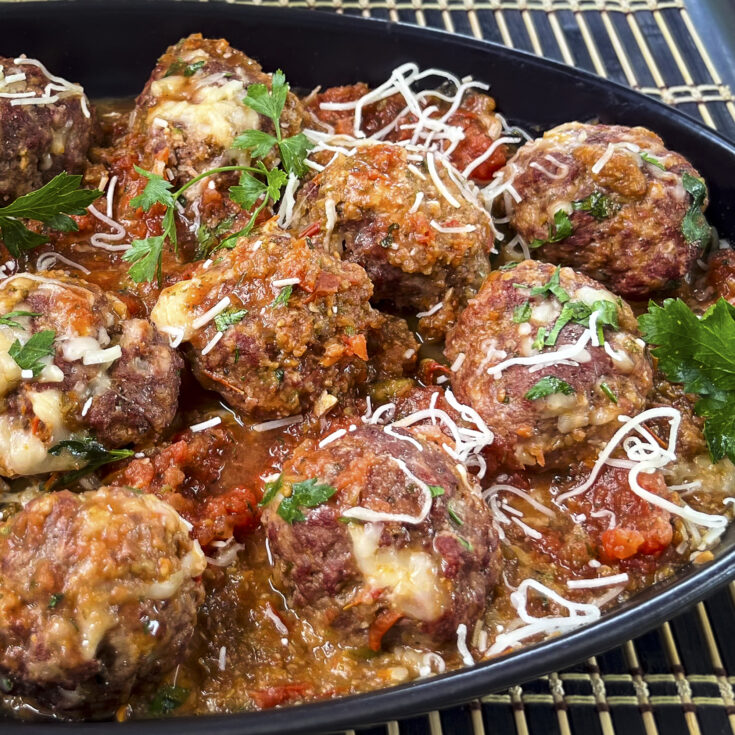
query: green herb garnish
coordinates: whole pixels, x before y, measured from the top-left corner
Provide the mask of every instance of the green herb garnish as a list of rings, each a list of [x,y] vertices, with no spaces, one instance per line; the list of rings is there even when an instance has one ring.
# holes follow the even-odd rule
[[[601,221],[610,217],[619,209],[619,206],[603,193],[598,191],[594,191],[588,196],[580,200],[573,202],[572,206],[575,211],[583,211],[588,213],[597,220]]]
[[[169,714],[173,711],[185,703],[191,691],[187,688],[166,684],[159,688],[151,702],[149,709],[150,714],[163,715]]]
[[[560,393],[566,395],[574,395],[576,391],[569,383],[555,376],[546,376],[535,383],[533,387],[527,391],[524,397],[529,400],[536,400],[547,397],[550,395]]]
[[[648,153],[642,150],[640,153],[642,160],[660,169],[665,171],[667,169],[662,162],[658,159]]]
[[[51,595],[49,600],[48,607],[49,609],[53,609],[57,607],[64,597],[64,593],[56,593]]]
[[[713,461],[718,461],[726,456],[735,462],[735,308],[723,299],[718,300],[700,319],[681,299],[666,299],[661,306],[651,302],[647,313],[639,317],[639,326],[646,342],[657,347],[651,352],[658,360],[658,368],[670,382],[682,384],[686,392],[700,396],[695,406],[695,412],[705,418],[704,435]]]
[[[522,304],[514,308],[512,319],[514,323],[523,323],[529,321],[532,311],[531,303],[527,301]]]
[[[48,241],[47,237],[30,230],[19,220],[24,219],[36,220],[62,232],[78,231],[78,226],[70,215],[84,215],[89,205],[102,195],[100,191],[80,188],[82,176],[60,173],[41,188],[19,197],[10,204],[0,208],[0,233],[7,249],[13,257],[18,258],[24,253]]]
[[[44,357],[53,356],[55,351],[53,346],[56,336],[56,332],[52,330],[42,330],[32,335],[23,346],[17,338],[7,351],[10,356],[22,370],[32,370],[34,378],[38,376],[46,365],[41,361]]]
[[[248,313],[248,309],[234,309],[230,308],[214,317],[214,321],[216,328],[219,332],[224,332],[231,326],[240,322]]]
[[[554,213],[553,222],[548,224],[548,234],[546,240],[541,240],[536,238],[529,243],[529,248],[536,249],[548,243],[556,243],[570,236],[573,231],[573,227],[568,215],[562,208]]]
[[[281,473],[276,480],[265,483],[265,491],[262,499],[258,504],[259,506],[264,507],[270,503],[280,491],[283,485],[283,474]]]
[[[696,244],[701,247],[705,246],[709,241],[711,236],[711,229],[706,220],[702,210],[702,206],[707,196],[707,188],[703,181],[684,171],[682,178],[683,187],[692,197],[692,202],[682,221],[681,230],[686,242],[690,244]]]
[[[445,494],[445,490],[443,487],[435,485],[427,485],[430,491],[432,499],[433,498],[441,496]]]
[[[290,298],[292,294],[293,289],[292,284],[282,287],[278,295],[270,305],[270,308],[276,308],[282,306],[287,306]]]
[[[400,226],[396,223],[393,223],[388,226],[387,230],[387,234],[380,242],[380,246],[385,249],[389,248],[393,244],[394,240],[394,232],[398,231]]]
[[[328,484],[319,482],[315,477],[304,481],[293,484],[291,488],[291,495],[283,499],[279,505],[277,514],[291,525],[296,521],[306,520],[301,508],[314,508],[329,500],[336,492],[335,488]]]
[[[616,404],[618,403],[618,399],[616,395],[608,385],[606,382],[601,382],[600,387],[601,391],[607,396],[609,400]]]
[[[66,452],[86,463],[83,468],[64,474],[55,484],[63,486],[71,484],[87,474],[104,465],[133,456],[133,450],[125,449],[108,450],[102,444],[91,438],[87,438],[79,440],[68,440],[59,442],[48,450],[50,455],[59,456]]]
[[[465,525],[463,520],[449,503],[447,506],[447,511],[449,516],[454,523],[460,526]]]
[[[21,329],[23,327],[17,322],[13,320],[20,317],[37,317],[42,315],[39,313],[19,310],[17,311],[12,311],[0,317],[0,325],[7,326],[13,328]]]

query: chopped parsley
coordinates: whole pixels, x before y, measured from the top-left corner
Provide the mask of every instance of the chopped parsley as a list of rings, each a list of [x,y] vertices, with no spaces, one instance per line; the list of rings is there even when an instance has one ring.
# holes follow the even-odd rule
[[[188,77],[193,76],[196,72],[204,67],[207,61],[201,59],[188,64],[181,59],[176,59],[169,67],[164,75],[164,78],[175,75],[182,75]]]
[[[14,320],[20,317],[37,317],[42,315],[39,313],[19,310],[17,311],[12,311],[0,317],[0,325],[7,326],[13,328],[23,328],[20,324]]]
[[[67,473],[57,480],[56,485],[65,486],[71,484],[87,474],[106,464],[133,456],[134,452],[128,449],[119,449],[109,450],[97,441],[91,438],[86,438],[79,440],[67,440],[59,442],[48,450],[50,455],[59,456],[66,452],[78,459],[84,461],[85,465],[80,469]]]
[[[56,336],[56,332],[52,330],[42,330],[32,335],[23,346],[17,338],[8,350],[8,354],[22,370],[31,370],[34,377],[38,376],[46,365],[41,360],[46,357],[54,355],[54,343]]]
[[[262,500],[257,504],[261,507],[268,505],[275,497],[282,488],[283,484],[283,474],[280,474],[276,480],[265,483],[265,491]]]
[[[583,211],[588,213],[597,220],[601,221],[610,217],[619,209],[619,206],[606,195],[598,191],[594,191],[588,196],[572,203],[574,211]]]
[[[615,404],[619,403],[616,395],[609,386],[606,382],[601,382],[600,387],[601,391],[605,394],[607,398]]]
[[[660,169],[665,171],[667,169],[661,161],[645,151],[641,151],[640,156],[642,160]]]
[[[270,305],[270,308],[276,308],[282,306],[287,306],[289,301],[292,294],[293,289],[292,285],[287,285],[282,288],[277,296]]]
[[[568,215],[563,209],[559,209],[554,213],[553,224],[549,222],[547,238],[543,240],[536,238],[529,243],[529,248],[536,249],[548,243],[556,243],[570,236],[573,231],[573,227]]]
[[[473,547],[471,543],[466,539],[461,536],[457,535],[456,536],[457,539],[460,543],[467,551],[471,552],[473,551]]]
[[[400,226],[396,223],[393,223],[388,226],[387,234],[380,242],[380,246],[385,249],[389,248],[393,244],[394,240],[394,232],[398,231]]]
[[[536,400],[550,396],[550,395],[560,393],[566,395],[574,395],[576,391],[569,383],[555,376],[546,376],[535,383],[535,385],[527,391],[524,397],[529,400]]]
[[[510,270],[516,267],[519,263],[519,261],[511,261],[500,266],[498,270],[505,271]]]
[[[224,332],[231,326],[240,322],[248,313],[247,309],[228,309],[214,317],[214,321],[216,328],[219,332]]]
[[[545,284],[533,287],[523,284],[514,283],[514,288],[530,289],[530,296],[545,296],[549,294],[553,294],[562,305],[571,299],[568,293],[560,284],[560,273],[561,267],[557,266],[549,281]]]
[[[57,607],[62,601],[64,597],[64,593],[56,593],[51,595],[49,600],[48,607],[49,609],[53,609]]]
[[[293,484],[291,488],[291,495],[283,499],[279,505],[277,512],[280,517],[291,524],[297,521],[306,520],[301,508],[314,508],[329,500],[336,492],[335,488],[328,484],[319,482],[317,478],[310,479]]]
[[[692,202],[689,209],[682,220],[681,231],[687,243],[703,247],[708,244],[711,236],[711,229],[706,220],[702,210],[702,206],[707,196],[707,190],[704,182],[684,171],[682,178],[683,187],[692,197]]]
[[[445,494],[445,491],[443,487],[435,485],[428,485],[431,496],[433,498],[441,496]]]
[[[619,329],[618,311],[615,303],[605,299],[600,299],[590,306],[583,302],[568,302],[563,305],[562,310],[553,327],[546,338],[544,343],[547,347],[555,345],[561,330],[571,321],[587,327],[593,313],[598,312],[596,323],[596,330],[599,343],[604,345],[604,326],[609,326],[616,330]]]
[[[154,696],[149,707],[149,713],[157,715],[167,715],[185,703],[188,698],[190,691],[188,688],[181,687],[169,684],[164,684],[159,689]]]
[[[534,340],[532,344],[532,348],[538,350],[542,350],[545,344],[546,337],[547,331],[545,327],[540,327],[538,330]]]
[[[699,395],[694,411],[705,418],[704,435],[712,460],[716,462],[726,457],[735,462],[735,308],[721,298],[699,318],[681,299],[666,299],[660,307],[651,301],[647,312],[639,317],[639,326],[645,341],[656,348],[651,352],[658,360],[658,368],[670,382],[682,384],[686,392]]]
[[[532,308],[529,301],[525,301],[524,303],[514,308],[513,315],[512,319],[514,323],[523,323],[529,321],[531,316]]]
[[[70,215],[84,215],[89,205],[102,195],[100,191],[79,188],[82,180],[81,175],[72,175],[62,172],[55,177],[41,188],[19,197],[10,204],[0,208],[0,234],[5,245],[12,256],[17,259],[25,252],[31,250],[48,241],[46,236],[29,230],[20,220],[27,219],[38,221],[56,230],[67,232],[78,231],[78,226]]]
[[[460,515],[455,511],[451,505],[447,505],[447,511],[449,516],[454,523],[460,526],[464,525],[464,522]]]

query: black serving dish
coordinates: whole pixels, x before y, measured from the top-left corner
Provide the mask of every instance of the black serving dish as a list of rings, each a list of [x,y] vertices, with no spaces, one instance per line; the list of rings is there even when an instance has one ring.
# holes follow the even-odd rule
[[[327,13],[183,0],[60,0],[0,5],[0,54],[7,57],[24,53],[43,60],[55,72],[83,84],[91,97],[134,96],[142,87],[159,54],[178,38],[193,32],[223,37],[261,62],[266,70],[283,69],[291,83],[305,89],[362,80],[372,84],[383,81],[394,67],[408,60],[489,82],[500,111],[512,121],[535,132],[572,119],[647,126],[663,137],[669,147],[684,154],[705,177],[710,189],[709,219],[726,238],[735,232],[735,145],[682,113],[627,88],[570,67],[500,46],[437,31]],[[735,525],[727,530],[710,564],[689,567],[667,581],[649,589],[587,627],[473,667],[386,690],[324,702],[262,712],[115,723],[24,723],[0,718],[0,731],[10,734],[53,733],[162,735],[166,734],[269,735],[331,731],[393,719],[463,702],[569,665],[617,645],[656,626],[735,577]]]

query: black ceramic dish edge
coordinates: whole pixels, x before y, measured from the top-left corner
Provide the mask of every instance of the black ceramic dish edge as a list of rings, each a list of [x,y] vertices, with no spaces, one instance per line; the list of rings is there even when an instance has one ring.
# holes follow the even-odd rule
[[[528,125],[534,116],[526,114],[522,99],[508,106],[512,90],[502,91],[515,75],[540,78],[539,87],[550,76],[567,99],[561,99],[557,115],[547,116],[542,128],[576,117],[599,117],[604,122],[651,125],[672,146],[701,166],[700,159],[725,172],[735,167],[735,148],[730,142],[680,112],[615,83],[524,52],[438,31],[316,12],[170,0],[78,0],[54,0],[1,7],[0,37],[8,32],[13,53],[25,52],[42,58],[58,72],[86,83],[84,69],[76,70],[80,55],[74,52],[76,27],[69,24],[72,16],[107,35],[123,34],[127,24],[149,42],[155,37],[154,56],[147,55],[146,44],[133,47],[137,65],[145,71],[132,88],[118,77],[104,92],[119,95],[132,93],[141,86],[158,53],[180,36],[194,31],[223,35],[271,69],[282,65],[290,79],[301,85],[298,63],[309,57],[308,52],[299,59],[290,46],[293,63],[287,63],[283,49],[272,49],[268,39],[288,29],[303,47],[305,34],[331,42],[340,39],[330,55],[347,54],[354,64],[327,64],[328,74],[314,73],[314,77],[329,84],[364,79],[375,83],[387,76],[373,63],[365,74],[365,57],[357,47],[367,39],[382,49],[393,44],[401,53],[382,65],[386,72],[403,61],[429,54],[425,67],[435,61],[427,45],[446,52],[450,58],[445,62],[437,58],[436,65],[466,73],[465,57],[486,57],[486,74],[473,70],[475,77],[490,80],[501,111],[516,107],[509,115],[514,122]],[[664,583],[643,592],[596,623],[495,660],[433,678],[380,691],[318,703],[261,712],[114,723],[28,723],[2,720],[2,732],[45,735],[65,731],[104,735],[120,729],[142,735],[206,733],[262,735],[323,732],[379,722],[457,704],[567,666],[648,631],[735,577],[735,528],[729,529],[711,563],[698,568],[691,566]],[[723,175],[715,179],[704,170],[711,189],[713,223],[724,232],[735,232],[735,192]],[[585,107],[586,112],[568,111],[581,96],[590,97],[594,107]],[[40,18],[57,44],[37,33]],[[247,44],[240,41],[246,25],[257,32]],[[505,67],[509,80],[494,73],[495,66]],[[116,46],[98,41],[102,49]],[[92,96],[103,92],[90,86]]]

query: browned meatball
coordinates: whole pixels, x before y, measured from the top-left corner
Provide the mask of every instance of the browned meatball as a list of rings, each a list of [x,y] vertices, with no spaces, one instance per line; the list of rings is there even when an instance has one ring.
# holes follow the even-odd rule
[[[241,240],[235,249],[223,252],[215,263],[198,265],[192,278],[164,290],[151,315],[158,327],[189,343],[189,354],[195,375],[204,386],[217,391],[244,414],[261,419],[285,417],[309,410],[316,404],[320,413],[369,380],[376,369],[369,364],[368,343],[386,327],[386,320],[368,304],[373,289],[363,269],[310,246],[306,238],[295,238],[270,223],[255,235]],[[403,351],[414,350],[400,362],[384,344],[376,366],[383,374],[387,367],[401,371],[415,362],[416,342],[411,337]],[[397,333],[409,339],[407,329]]]
[[[158,437],[173,419],[177,408],[182,360],[150,323],[140,319],[127,319],[127,308],[121,301],[98,287],[58,272],[20,274],[8,280],[0,291],[0,316],[7,315],[0,327],[0,474],[8,477],[77,468],[81,459],[65,451],[49,453],[61,441],[93,438],[110,448]]]
[[[319,627],[330,626],[343,632],[352,645],[368,645],[375,650],[389,642],[420,643],[456,640],[458,625],[465,624],[470,631],[482,614],[499,571],[499,550],[488,509],[482,500],[477,486],[442,449],[409,430],[396,428],[390,436],[382,427],[345,425],[338,433],[301,444],[285,466],[274,497],[267,503],[263,517],[275,563],[276,580],[302,614],[310,616]]]
[[[543,260],[570,266],[600,281],[617,293],[630,298],[643,298],[652,293],[673,287],[686,275],[706,243],[687,238],[682,230],[682,223],[693,201],[683,185],[683,177],[700,177],[697,171],[680,155],[666,149],[658,136],[645,128],[567,123],[547,132],[543,137],[523,146],[506,166],[503,181],[512,183],[521,201],[512,203],[509,222],[528,244],[539,246],[538,255]],[[572,233],[565,237],[565,217],[571,224]]]
[[[104,488],[80,495],[64,491],[38,497],[0,527],[0,670],[11,692],[35,697],[39,702],[67,715],[101,716],[110,714],[136,686],[155,679],[178,663],[195,628],[197,609],[204,597],[199,576],[207,565],[198,543],[189,539],[188,526],[174,510],[154,496],[120,488]]]
[[[474,294],[489,271],[489,251],[492,246],[493,230],[487,212],[470,199],[477,199],[468,182],[459,188],[450,177],[447,169],[438,159],[418,160],[403,147],[391,143],[361,147],[351,156],[340,155],[301,190],[297,199],[295,229],[300,230],[318,222],[322,230],[314,237],[328,250],[342,254],[345,259],[363,266],[374,286],[374,301],[389,302],[399,309],[422,313],[418,328],[429,337],[440,338],[454,321],[458,312]],[[446,190],[440,191],[437,178]]]
[[[263,71],[258,63],[230,45],[225,39],[205,39],[199,34],[193,34],[172,46],[162,55],[137,100],[131,121],[131,134],[138,137],[144,167],[156,164],[161,175],[166,167],[171,172],[173,183],[180,184],[210,168],[237,163],[248,164],[249,153],[231,148],[235,137],[246,130],[257,129],[274,134],[273,123],[243,103],[249,85],[258,83],[271,87],[271,76]],[[283,137],[291,136],[300,130],[303,113],[300,103],[294,95],[289,93],[281,120]],[[265,161],[271,166],[275,158]],[[196,190],[189,194],[196,197]]]
[[[573,271],[534,261],[524,261],[512,270],[494,272],[462,314],[456,326],[447,336],[446,355],[453,362],[452,387],[459,400],[475,408],[496,436],[490,450],[508,467],[536,466],[561,469],[596,453],[620,426],[618,416],[636,414],[643,409],[652,384],[652,368],[643,342],[637,339],[636,319],[628,306],[596,282]],[[589,330],[591,318],[602,329],[604,344],[596,345],[598,329]]]
[[[80,173],[83,169],[93,132],[93,119],[90,106],[81,86],[64,82],[52,77],[36,61],[20,57],[16,60],[0,57],[0,127],[0,205],[39,187],[61,172]],[[33,102],[43,98],[46,102]]]

